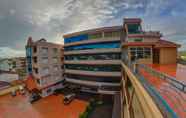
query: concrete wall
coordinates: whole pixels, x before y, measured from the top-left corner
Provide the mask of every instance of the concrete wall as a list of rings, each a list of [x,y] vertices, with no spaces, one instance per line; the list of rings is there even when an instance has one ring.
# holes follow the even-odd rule
[[[176,61],[177,55],[177,48],[161,48],[160,51],[160,64],[176,64],[176,63],[177,59]]]

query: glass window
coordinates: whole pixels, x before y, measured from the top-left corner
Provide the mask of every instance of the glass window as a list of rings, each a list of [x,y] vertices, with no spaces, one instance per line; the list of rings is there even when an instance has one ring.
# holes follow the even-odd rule
[[[58,57],[53,57],[53,62],[56,63],[58,62]]]
[[[37,75],[38,73],[38,68],[34,68],[34,71]]]
[[[33,57],[34,63],[37,63],[37,57]]]
[[[45,55],[46,54],[48,54],[48,48],[46,47],[42,47],[41,49],[41,53]]]
[[[131,60],[132,61],[139,59],[146,58],[151,58],[151,48],[135,47],[137,48],[133,47],[135,48],[130,48],[130,52]]]
[[[128,42],[142,42],[143,40],[143,38],[130,38],[129,37]]]
[[[46,68],[42,68],[41,73],[41,75],[45,76],[45,75],[49,74],[49,70],[46,66]]]
[[[114,54],[110,53],[108,54],[94,54],[80,55],[71,55],[67,56],[69,55],[65,56],[66,61],[67,60],[107,60],[120,59],[120,53],[112,53]]]
[[[102,82],[110,82],[111,83],[116,82],[120,82],[121,79],[116,77],[100,77],[86,76],[82,76],[70,74],[71,75],[66,74],[68,75],[65,77],[70,78],[81,80],[91,81]]]
[[[36,53],[37,51],[37,47],[35,45],[33,48],[33,52]]]
[[[93,44],[86,44],[73,46],[65,47],[65,49],[66,51],[71,50],[79,50],[94,49],[109,48],[119,48],[120,46],[120,42],[110,42],[108,43],[101,43],[95,44],[97,43]]]
[[[104,37],[119,37],[120,36],[120,32],[118,31],[114,31],[110,32],[106,32],[104,33]]]
[[[102,33],[97,33],[95,34],[90,34],[88,35],[88,39],[95,39],[102,38]]]
[[[58,71],[58,66],[55,66],[53,67],[54,71]]]
[[[82,34],[80,35],[74,36],[67,38],[64,39],[64,42],[66,43],[79,42],[77,41],[87,40],[88,39],[88,35],[86,34]]]
[[[48,62],[48,57],[42,57],[41,63],[42,62],[43,64],[47,64]]]
[[[80,65],[76,64],[72,65],[74,64],[68,64],[70,65],[66,65],[64,66],[68,69],[80,70],[95,71],[110,71],[108,72],[113,71],[120,71],[121,69],[120,65]]]
[[[136,34],[141,33],[141,28],[140,24],[127,24],[128,28],[128,33],[131,34]]]
[[[58,51],[58,49],[57,48],[53,48],[53,53],[57,53]]]

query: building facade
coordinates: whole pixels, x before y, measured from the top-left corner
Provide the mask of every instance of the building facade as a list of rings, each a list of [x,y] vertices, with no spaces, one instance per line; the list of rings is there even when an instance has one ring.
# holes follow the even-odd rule
[[[12,59],[6,58],[2,59],[0,59],[0,70],[11,71],[15,71],[13,68],[13,64]]]
[[[147,91],[147,83],[140,82],[144,79],[141,79],[138,72],[140,71],[138,67],[140,66],[138,65],[153,65],[151,64],[159,65],[176,64],[177,62],[177,49],[181,46],[177,44],[163,39],[162,40],[162,35],[160,32],[154,31],[144,31],[141,24],[142,20],[138,18],[126,18],[128,19],[124,19],[123,28],[123,29],[125,33],[125,37],[121,42],[121,49],[122,63],[121,61],[122,68],[122,72],[121,91],[120,95],[121,103],[121,118],[130,117],[136,118],[140,117],[163,117],[163,114],[157,106],[158,106],[149,94],[150,94],[149,89]],[[157,80],[153,80],[157,82],[159,81]]]
[[[61,45],[48,42],[44,39],[39,40],[34,42],[31,38],[29,38],[26,46],[26,50],[27,66],[27,70],[28,76],[32,76],[28,79],[33,79],[33,82],[31,83],[35,83],[36,88],[41,91],[41,96],[44,97],[49,95],[53,93],[57,88],[61,88],[63,79],[63,46]]]
[[[181,46],[175,43],[162,39],[162,34],[158,31],[144,31],[141,24],[142,20],[138,18],[127,18],[129,19],[124,19],[124,26],[123,24],[125,35],[126,33],[124,41],[122,43],[122,47],[123,51],[122,52],[123,58],[129,62],[129,63],[134,62],[145,64],[175,64],[177,60],[177,48]]]
[[[78,32],[73,33],[64,35],[64,50],[65,78],[66,82],[80,86],[82,91],[85,91],[98,93],[109,94],[113,91],[117,91],[119,86],[120,86],[121,72],[120,58],[120,40],[122,36],[122,27],[120,26],[114,26],[112,27],[106,27]]]

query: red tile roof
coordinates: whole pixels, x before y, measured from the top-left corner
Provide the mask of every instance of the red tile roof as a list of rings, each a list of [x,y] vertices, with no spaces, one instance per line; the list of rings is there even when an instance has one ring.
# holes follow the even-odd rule
[[[165,40],[160,39],[155,45],[156,48],[169,47],[180,47],[182,45],[176,44],[176,43]]]

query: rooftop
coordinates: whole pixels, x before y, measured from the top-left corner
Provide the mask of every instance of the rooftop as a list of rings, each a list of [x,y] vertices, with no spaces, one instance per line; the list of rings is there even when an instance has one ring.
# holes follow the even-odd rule
[[[113,26],[111,27],[104,27],[91,29],[77,32],[71,33],[69,33],[62,36],[65,38],[67,38],[82,34],[89,33],[91,33],[89,34],[99,32],[106,31],[110,31],[121,30],[122,28],[122,26]]]
[[[144,76],[148,83],[150,83],[155,90],[159,93],[171,108],[179,117],[183,117],[186,116],[186,94],[170,84],[170,83],[165,80],[158,78],[160,77],[154,76],[155,75],[149,73],[144,69],[140,69],[140,73]],[[174,64],[170,65],[163,65],[153,64],[148,66],[155,70],[173,77],[177,80],[181,82],[186,84],[185,74],[186,72],[186,66],[178,64],[179,65]]]

